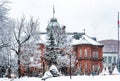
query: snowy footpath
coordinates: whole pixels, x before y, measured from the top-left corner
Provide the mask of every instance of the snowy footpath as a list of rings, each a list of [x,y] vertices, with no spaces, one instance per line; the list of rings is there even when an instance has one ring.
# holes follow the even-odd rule
[[[46,81],[120,81],[120,75],[107,75],[103,76],[105,75],[102,75],[98,76],[72,76],[71,80],[69,76],[52,77],[45,80]],[[42,78],[32,77],[23,77],[19,79],[18,78],[14,79],[2,78],[0,78],[0,81],[45,81],[40,79]]]

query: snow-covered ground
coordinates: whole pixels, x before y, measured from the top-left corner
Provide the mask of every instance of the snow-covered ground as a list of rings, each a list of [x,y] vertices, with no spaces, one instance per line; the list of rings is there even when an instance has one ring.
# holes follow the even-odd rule
[[[71,80],[69,76],[66,76],[54,77],[46,79],[45,81],[120,81],[120,75],[102,75],[98,76],[72,76]],[[18,78],[14,79],[2,78],[0,78],[0,81],[44,81],[40,79],[42,78],[32,77],[23,77],[19,79]]]

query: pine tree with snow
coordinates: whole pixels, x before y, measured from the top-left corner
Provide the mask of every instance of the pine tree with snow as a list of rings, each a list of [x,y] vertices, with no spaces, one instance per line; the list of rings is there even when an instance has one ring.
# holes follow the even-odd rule
[[[50,33],[48,39],[48,45],[46,47],[45,60],[47,60],[49,66],[51,66],[52,63],[56,63],[57,56],[56,55],[56,50],[55,41],[54,37],[52,33]]]

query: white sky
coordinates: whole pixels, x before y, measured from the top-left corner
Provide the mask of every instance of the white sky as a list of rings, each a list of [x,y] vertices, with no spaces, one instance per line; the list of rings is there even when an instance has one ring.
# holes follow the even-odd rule
[[[10,16],[14,18],[19,18],[23,16],[23,15],[28,17],[31,16],[32,16],[39,19],[40,23],[40,27],[41,31],[46,31],[46,29],[48,22],[53,15],[52,16],[53,10],[53,3],[55,7],[55,16],[60,24],[60,25],[64,25],[67,27],[66,30],[68,32],[83,32],[84,27],[86,31],[86,34],[92,37],[97,37],[97,40],[110,39],[117,39],[117,15],[119,10],[120,12],[120,0],[8,0],[13,3],[11,3],[9,4],[11,9],[10,12]]]

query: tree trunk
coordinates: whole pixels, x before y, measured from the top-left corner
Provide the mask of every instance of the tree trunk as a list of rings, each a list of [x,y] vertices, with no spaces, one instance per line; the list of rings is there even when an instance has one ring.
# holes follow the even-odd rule
[[[20,55],[18,53],[18,78],[22,77],[21,76],[21,72],[20,65]]]
[[[21,76],[20,65],[20,60],[18,58],[18,78],[22,77]]]

